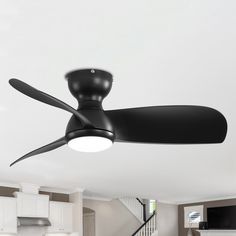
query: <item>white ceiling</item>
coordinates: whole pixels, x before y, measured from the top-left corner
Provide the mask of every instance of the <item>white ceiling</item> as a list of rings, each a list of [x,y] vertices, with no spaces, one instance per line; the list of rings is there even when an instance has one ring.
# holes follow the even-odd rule
[[[104,0],[94,1],[69,0],[43,0],[39,1],[25,0],[0,0],[0,130],[1,151],[0,156],[0,181],[12,183],[29,182],[45,186],[64,188],[83,188],[91,192],[115,197],[123,195],[146,197],[168,202],[185,202],[236,196],[236,111],[235,107],[236,95],[236,0],[122,0],[118,1]],[[16,77],[75,106],[76,102],[70,94],[63,74],[74,68],[95,67],[105,69],[113,73],[114,77],[113,89],[104,102],[104,108],[108,109],[167,104],[190,104],[211,106],[221,111],[227,117],[229,129],[225,143],[217,145],[189,145],[185,146],[165,145],[116,144],[110,149],[102,153],[90,154],[77,153],[65,146],[55,151],[35,157],[19,164],[12,168],[7,167],[11,162],[25,153],[63,136],[70,114],[35,101],[19,93],[8,85],[8,78]]]

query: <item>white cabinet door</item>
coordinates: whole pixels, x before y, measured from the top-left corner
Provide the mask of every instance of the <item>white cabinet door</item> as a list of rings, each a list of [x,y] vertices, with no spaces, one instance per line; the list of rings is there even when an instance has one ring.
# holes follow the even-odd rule
[[[46,218],[48,217],[49,205],[49,196],[46,195],[32,194],[19,193],[21,192],[17,193],[17,216],[22,217],[41,217]]]
[[[51,226],[49,228],[48,226],[48,231],[51,232],[60,232],[62,225],[62,213],[60,205],[56,202],[50,202],[49,213],[49,221],[51,222]]]
[[[0,233],[7,233],[16,234],[17,232],[17,223],[16,206],[16,200],[15,198],[1,197],[0,198]]]
[[[17,193],[17,216],[22,217],[32,217],[36,215],[37,209],[37,199],[34,195],[28,194],[23,194],[19,193],[18,195]]]
[[[73,208],[73,204],[72,203],[56,202],[51,201],[50,203],[49,218],[51,225],[52,226],[48,227],[47,231],[53,233],[71,233],[72,231],[72,217],[73,211],[72,213]]]
[[[14,198],[5,198],[4,201],[4,216],[3,220],[4,232],[11,233],[17,233],[17,223],[16,206],[16,199]]]
[[[41,196],[37,198],[37,216],[40,217],[48,218],[49,216],[49,196],[43,195],[41,195]]]
[[[72,232],[73,220],[73,204],[71,203],[66,203],[68,204],[64,204],[63,211],[63,218],[64,232]]]

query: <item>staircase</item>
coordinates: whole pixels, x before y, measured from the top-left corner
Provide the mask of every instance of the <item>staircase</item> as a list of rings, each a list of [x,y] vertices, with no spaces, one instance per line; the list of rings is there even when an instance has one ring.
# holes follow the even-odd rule
[[[154,232],[157,236],[156,218],[156,212],[154,211],[152,215],[131,235],[134,236],[154,236]]]
[[[152,215],[147,219],[146,218],[146,205],[142,200],[138,198],[134,198],[124,197],[125,198],[120,198],[120,200],[128,209],[141,223],[141,226],[130,236],[157,236],[156,213],[156,211],[154,211]]]
[[[128,197],[124,197],[119,199],[126,207],[141,223],[144,223],[145,219],[145,209],[144,209],[142,204],[135,198]]]

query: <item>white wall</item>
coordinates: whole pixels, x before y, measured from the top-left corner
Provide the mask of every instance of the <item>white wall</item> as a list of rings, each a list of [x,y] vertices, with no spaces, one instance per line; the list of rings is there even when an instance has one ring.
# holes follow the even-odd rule
[[[140,225],[141,224],[138,219],[134,216],[128,210],[119,200],[105,201],[101,201],[84,199],[83,202],[83,206],[91,209],[95,211],[96,236],[131,236]]]
[[[83,236],[83,194],[82,192],[78,192],[76,193],[70,194],[69,201],[70,199],[70,202],[74,203],[73,212],[73,231],[79,233],[74,235]]]
[[[158,236],[178,236],[178,206],[176,205],[160,203],[157,203],[157,220]]]

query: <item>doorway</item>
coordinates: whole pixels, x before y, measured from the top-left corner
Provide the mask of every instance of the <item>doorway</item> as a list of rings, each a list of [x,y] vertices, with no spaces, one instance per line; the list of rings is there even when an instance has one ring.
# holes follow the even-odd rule
[[[83,207],[83,236],[96,236],[95,231],[95,211],[89,208]]]

